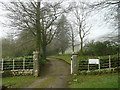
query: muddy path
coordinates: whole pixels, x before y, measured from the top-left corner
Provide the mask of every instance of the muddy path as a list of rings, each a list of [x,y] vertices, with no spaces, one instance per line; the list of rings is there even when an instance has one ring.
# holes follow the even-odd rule
[[[46,66],[42,69],[42,72],[39,80],[36,81],[30,85],[23,88],[67,88],[68,84],[68,80],[70,75],[70,65],[67,63],[65,61],[56,59],[49,58],[48,57],[47,62]]]

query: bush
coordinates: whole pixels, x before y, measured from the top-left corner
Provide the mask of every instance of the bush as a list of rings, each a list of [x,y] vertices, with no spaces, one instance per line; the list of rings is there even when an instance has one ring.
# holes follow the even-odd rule
[[[79,73],[77,74],[82,75],[96,75],[105,74],[112,73],[116,73],[118,72],[112,69],[102,69],[100,70],[96,70],[84,71],[79,71]],[[120,70],[120,68],[118,69],[117,67],[116,70]]]
[[[13,76],[12,72],[10,71],[5,71],[2,73],[2,77],[9,77]]]
[[[114,70],[114,72],[120,72],[120,67],[116,67]]]

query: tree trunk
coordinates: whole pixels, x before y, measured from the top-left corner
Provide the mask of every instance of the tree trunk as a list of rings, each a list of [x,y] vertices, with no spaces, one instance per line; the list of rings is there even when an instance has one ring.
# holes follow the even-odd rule
[[[36,50],[38,53],[38,61],[37,66],[39,67],[38,70],[38,74],[39,72],[38,77],[40,74],[40,65],[41,53],[40,54],[41,46],[41,32],[40,28],[41,30],[40,25],[40,2],[37,2],[37,6],[36,11],[37,11],[36,16],[36,32],[37,30],[36,37]]]
[[[40,31],[38,30],[37,29],[36,42],[36,50],[38,53],[38,57],[37,55],[38,62],[36,63],[37,65],[35,66],[39,67],[37,69],[38,73],[38,77],[40,74],[40,61],[41,57],[40,50],[41,49],[40,46],[41,46],[40,43],[40,37],[41,39],[40,35]]]
[[[61,52],[63,56],[64,52],[64,51],[62,50]]]
[[[81,38],[81,41],[80,48],[81,46],[80,51],[81,55],[83,55],[83,38]]]
[[[118,19],[118,33],[120,33],[120,2],[119,0],[118,7],[117,15]],[[118,41],[120,41],[120,34],[118,34]]]
[[[63,55],[65,51],[64,51],[63,47],[61,47],[61,51],[62,55]]]
[[[74,52],[74,41],[72,39],[72,52]]]
[[[74,43],[72,43],[72,52],[74,52]]]
[[[47,44],[46,39],[46,34],[44,33],[46,33],[43,29],[42,34],[42,38],[41,36],[42,40],[42,45],[41,43],[42,47],[41,45],[42,49],[42,60],[41,64],[45,64],[46,62],[46,48]]]
[[[42,64],[45,64],[46,62],[46,44],[43,44],[42,47]]]
[[[72,29],[72,50],[74,53],[74,33]]]

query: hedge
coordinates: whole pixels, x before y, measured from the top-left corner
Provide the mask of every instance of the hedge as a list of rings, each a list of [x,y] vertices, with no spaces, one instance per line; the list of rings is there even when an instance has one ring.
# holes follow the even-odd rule
[[[86,57],[78,57],[79,66],[79,70],[88,70],[88,59],[99,59],[99,56],[93,57],[88,57],[90,56]],[[108,68],[109,68],[109,56],[103,56],[101,57],[100,58],[100,67],[101,69]],[[120,59],[119,61],[120,56],[118,55],[111,55],[111,68],[118,67],[119,65]],[[90,70],[94,70],[98,69],[98,65],[96,64],[89,64],[89,66]]]

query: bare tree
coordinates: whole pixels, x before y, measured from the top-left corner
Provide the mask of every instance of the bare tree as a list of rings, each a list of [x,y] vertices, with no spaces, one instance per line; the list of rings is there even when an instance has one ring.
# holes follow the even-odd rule
[[[75,38],[73,28],[71,26],[71,35],[72,47],[72,52],[76,51],[74,50],[75,48]]]
[[[69,25],[70,29],[70,33],[69,37],[70,35],[70,40],[72,48],[72,51],[74,54],[75,50],[75,42],[77,35],[75,28],[74,26],[74,29],[72,25],[74,24],[69,24],[70,26]]]
[[[108,38],[106,39],[110,38],[108,39],[113,39],[113,40],[118,42],[120,39],[119,30],[120,32],[120,1],[118,0],[104,0],[106,1],[101,1],[95,4],[92,4],[91,6],[94,10],[101,11],[105,9],[106,9],[106,12],[104,18],[105,16],[105,22],[110,23],[111,26],[113,26],[113,31],[110,31],[112,32],[107,35],[106,34],[104,38]],[[117,35],[114,35],[115,34]]]
[[[87,7],[85,3],[79,2],[74,4],[75,6],[74,5],[75,8],[73,10],[74,18],[75,18],[73,22],[77,27],[79,35],[80,41],[80,49],[82,55],[83,51],[84,40],[89,33],[89,32],[91,28],[91,26],[88,26],[86,22],[88,17],[90,13],[90,12]]]
[[[55,22],[62,13],[66,12],[62,7],[61,9],[61,4],[62,2],[49,3],[47,2],[42,3],[41,4],[42,0],[38,0],[38,2],[30,1],[32,2],[21,2],[18,0],[18,2],[12,2],[5,4],[3,3],[4,6],[7,11],[9,11],[7,15],[10,21],[10,26],[15,28],[12,28],[19,31],[19,32],[23,31],[27,31],[32,33],[33,34],[33,38],[35,42],[36,50],[39,54],[39,58],[41,64],[42,61],[41,60],[44,60],[45,62],[46,56],[46,47],[52,40],[56,32],[55,26]],[[41,58],[42,55],[42,59]],[[40,66],[39,64],[38,66]]]

